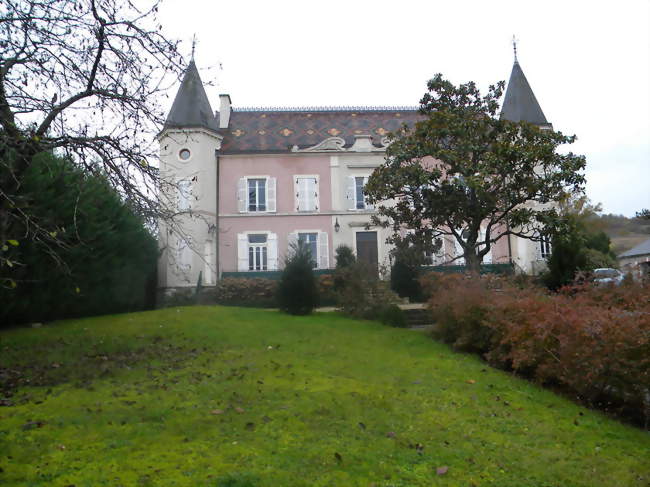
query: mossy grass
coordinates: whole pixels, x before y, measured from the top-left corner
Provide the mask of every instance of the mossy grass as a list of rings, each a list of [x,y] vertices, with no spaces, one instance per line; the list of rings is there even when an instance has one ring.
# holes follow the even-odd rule
[[[187,307],[53,323],[40,327],[0,331],[0,365],[6,389],[13,392],[0,409],[0,484],[8,486],[129,486],[146,485],[259,487],[266,486],[540,486],[646,486],[650,481],[650,434],[584,408],[535,385],[490,368],[473,356],[456,353],[419,333],[326,313],[296,317],[269,310],[215,307]]]

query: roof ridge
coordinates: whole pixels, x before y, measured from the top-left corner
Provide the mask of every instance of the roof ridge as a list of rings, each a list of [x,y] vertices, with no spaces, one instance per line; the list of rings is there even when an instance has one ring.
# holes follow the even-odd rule
[[[420,108],[416,106],[401,106],[397,105],[395,106],[292,106],[283,107],[281,106],[275,106],[265,107],[261,106],[239,107],[234,107],[231,109],[235,112],[313,112],[320,111],[324,112],[345,111],[416,111]]]

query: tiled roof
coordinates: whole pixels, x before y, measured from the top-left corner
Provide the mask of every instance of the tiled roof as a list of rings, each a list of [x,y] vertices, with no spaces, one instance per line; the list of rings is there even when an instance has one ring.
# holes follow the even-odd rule
[[[641,255],[645,255],[650,254],[650,238],[629,250],[623,253],[618,256],[619,258],[626,257],[631,257]]]
[[[294,145],[302,149],[313,146],[330,137],[342,137],[347,148],[353,144],[355,135],[372,135],[374,145],[381,147],[381,140],[387,133],[400,128],[404,124],[412,124],[423,117],[418,112],[416,107],[301,107],[297,108],[258,108],[232,109],[228,131],[222,131],[224,138],[222,145],[222,153],[245,153],[290,152]]]

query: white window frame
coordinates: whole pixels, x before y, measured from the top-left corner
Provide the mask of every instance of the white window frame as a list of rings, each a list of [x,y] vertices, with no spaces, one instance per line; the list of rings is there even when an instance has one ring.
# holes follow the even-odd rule
[[[237,234],[237,270],[240,272],[263,272],[263,269],[249,269],[249,250],[250,244],[249,239],[249,235],[266,235],[266,241],[265,245],[267,249],[267,267],[266,271],[271,271],[278,270],[278,241],[277,234],[267,230],[255,230],[242,232]]]
[[[319,188],[320,186],[319,175],[294,175],[293,177],[295,198],[294,201],[294,207],[297,212],[319,212],[320,204],[319,198],[320,194]],[[315,180],[314,194],[312,204],[305,208],[301,208],[301,203],[305,200],[309,201],[309,197],[305,198],[301,192],[306,188],[301,187],[301,180],[307,180],[311,179]]]
[[[313,269],[329,269],[329,234],[319,229],[299,229],[301,230],[296,230],[288,234],[287,251],[288,256],[292,251],[292,245],[298,244],[299,234],[317,234],[316,248],[317,254],[315,257],[314,255],[317,266]]]
[[[240,213],[248,213],[257,214],[272,213],[276,212],[277,200],[277,178],[267,175],[249,175],[238,179],[237,195],[238,207]],[[265,210],[249,210],[249,193],[248,189],[250,180],[265,180]]]
[[[366,195],[364,190],[368,182],[370,175],[364,174],[348,175],[348,183],[346,197],[348,201],[348,211],[366,211],[373,210],[374,206],[368,203]],[[357,197],[357,179],[361,178],[363,179],[363,186],[362,190],[363,196],[363,201],[359,201]],[[360,202],[363,207],[358,207]]]

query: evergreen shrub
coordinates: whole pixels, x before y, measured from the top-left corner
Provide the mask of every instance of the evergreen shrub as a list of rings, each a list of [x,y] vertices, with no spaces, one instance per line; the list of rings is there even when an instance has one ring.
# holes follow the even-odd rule
[[[13,228],[14,234],[9,236],[19,244],[11,248],[12,260],[17,263],[10,269],[10,276],[16,284],[15,288],[0,287],[0,323],[7,325],[139,310],[152,307],[155,296],[155,273],[158,250],[156,241],[144,225],[143,221],[114,190],[105,177],[85,172],[66,159],[47,154],[39,154],[28,171],[21,185],[21,204],[29,205],[32,213],[41,215],[41,225],[47,228],[53,239],[49,242],[30,238],[29,228]]]
[[[391,289],[397,293],[401,298],[407,298],[412,302],[420,302],[424,300],[422,288],[419,281],[421,273],[421,267],[424,263],[423,252],[419,247],[413,245],[409,246],[405,241],[402,244],[397,246],[393,252],[394,262],[391,269],[390,281]]]
[[[303,315],[310,314],[319,302],[318,287],[316,277],[313,271],[313,259],[309,247],[300,241],[291,247],[291,253],[286,260],[284,269],[278,285],[278,289],[277,296],[280,309],[290,314],[297,315]]]

